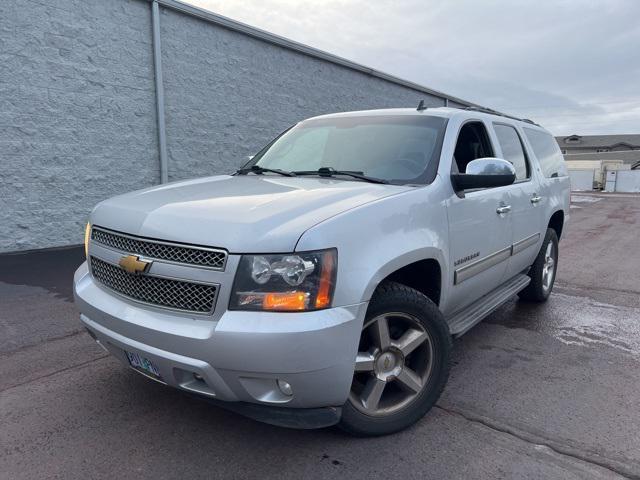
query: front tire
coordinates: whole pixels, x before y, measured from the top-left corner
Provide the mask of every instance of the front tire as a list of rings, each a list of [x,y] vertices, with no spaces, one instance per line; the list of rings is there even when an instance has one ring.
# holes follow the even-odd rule
[[[535,260],[528,273],[531,281],[527,287],[518,293],[519,297],[524,300],[536,302],[545,302],[549,297],[553,287],[555,279],[558,261],[558,238],[554,229],[548,228],[541,248]]]
[[[385,282],[376,291],[370,303],[365,320],[358,350],[353,381],[349,397],[343,408],[342,418],[339,426],[348,433],[360,436],[374,436],[390,434],[406,428],[422,418],[437,401],[447,381],[450,367],[451,336],[447,324],[437,306],[423,294],[404,285],[393,282]]]

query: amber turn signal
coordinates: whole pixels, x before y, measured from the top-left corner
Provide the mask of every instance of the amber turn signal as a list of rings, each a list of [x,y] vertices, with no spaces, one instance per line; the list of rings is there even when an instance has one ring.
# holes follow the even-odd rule
[[[263,298],[263,307],[265,310],[294,311],[304,310],[307,308],[308,298],[308,293],[297,291],[294,292],[270,293],[265,294]]]
[[[84,243],[85,257],[88,257],[88,251],[91,228],[91,227],[90,223],[87,223],[85,228]]]
[[[322,265],[318,292],[314,306],[318,309],[330,307],[332,293],[332,289],[335,276],[336,259],[335,255],[324,255],[322,259]]]

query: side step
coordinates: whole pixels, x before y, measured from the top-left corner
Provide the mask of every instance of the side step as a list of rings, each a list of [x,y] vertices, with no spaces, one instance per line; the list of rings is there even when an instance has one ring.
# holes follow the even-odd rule
[[[457,337],[462,335],[488,315],[511,297],[523,289],[529,284],[531,279],[527,275],[519,274],[479,299],[470,305],[455,313],[447,318],[452,335]]]

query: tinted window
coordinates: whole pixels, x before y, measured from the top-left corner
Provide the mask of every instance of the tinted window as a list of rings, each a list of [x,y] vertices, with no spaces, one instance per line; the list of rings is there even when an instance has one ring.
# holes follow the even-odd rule
[[[545,177],[556,177],[568,175],[563,156],[557,143],[550,134],[540,131],[524,127],[524,131],[540,164],[543,173]]]
[[[512,163],[516,172],[516,181],[520,181],[529,178],[529,171],[525,154],[521,140],[515,128],[505,125],[495,125],[494,127],[499,143],[501,147],[504,159]]]
[[[252,163],[263,167],[288,171],[314,171],[322,167],[331,167],[337,170],[361,172],[366,175],[399,183],[425,183],[432,180],[430,176],[434,177],[447,119],[438,117],[396,116],[350,116],[313,119],[301,122],[287,132],[254,158]]]
[[[459,132],[454,153],[454,165],[459,173],[465,173],[467,164],[473,160],[480,158],[493,156],[493,150],[486,131],[484,124],[480,122],[470,122],[463,125]]]

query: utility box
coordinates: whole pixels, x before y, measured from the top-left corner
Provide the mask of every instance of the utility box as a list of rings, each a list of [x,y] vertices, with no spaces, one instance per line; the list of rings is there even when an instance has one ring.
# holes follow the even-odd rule
[[[614,192],[616,189],[616,183],[617,173],[619,173],[615,170],[610,170],[606,172],[606,181],[604,191],[607,192]]]

